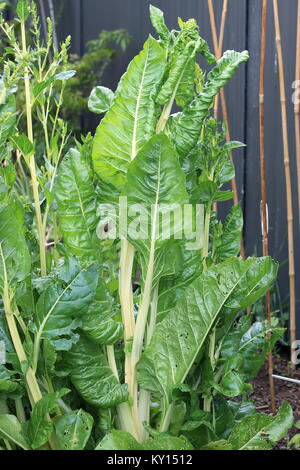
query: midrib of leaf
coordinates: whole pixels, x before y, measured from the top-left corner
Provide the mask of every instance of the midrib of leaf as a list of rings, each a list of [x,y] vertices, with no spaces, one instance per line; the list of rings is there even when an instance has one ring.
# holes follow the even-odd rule
[[[154,208],[155,207],[152,227],[151,230],[151,242],[150,246],[148,264],[145,284],[140,306],[140,310],[138,315],[135,329],[136,333],[134,338],[132,350],[132,358],[133,366],[135,366],[139,360],[143,341],[151,297],[151,293],[153,280],[155,253],[155,249],[156,237],[155,239],[157,220],[157,212],[160,188],[161,164],[161,154],[158,160],[157,183]]]
[[[83,208],[83,203],[79,189],[77,182],[77,178],[75,176],[76,184],[76,190],[78,197],[79,202],[82,215],[84,220],[85,226],[86,229],[88,233],[90,238],[91,238],[91,234],[90,229],[87,222],[85,215],[84,206]]]
[[[141,97],[144,84],[146,68],[147,68],[149,53],[149,46],[147,49],[147,53],[143,70],[142,78],[141,83],[139,89],[136,106],[134,120],[133,132],[132,141],[132,145],[131,160],[135,159],[136,153],[136,146],[137,128],[138,120],[140,105]]]

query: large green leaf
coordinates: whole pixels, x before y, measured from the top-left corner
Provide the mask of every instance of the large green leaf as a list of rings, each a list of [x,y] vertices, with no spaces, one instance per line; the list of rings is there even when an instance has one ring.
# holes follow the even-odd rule
[[[64,244],[68,253],[83,261],[92,261],[99,259],[99,241],[96,234],[97,216],[97,204],[91,171],[89,167],[89,162],[86,160],[84,152],[80,153],[77,149],[71,149],[63,160],[60,166],[55,187],[55,196],[58,203],[58,212],[61,232],[62,232]]]
[[[247,301],[247,294],[250,290],[251,299],[259,298],[275,279],[276,269],[272,265],[269,258],[258,260],[250,258],[245,261],[238,259],[231,259],[219,265],[213,267],[203,274],[187,288],[185,294],[178,302],[173,311],[168,314],[164,320],[157,325],[151,342],[143,354],[138,367],[138,376],[140,385],[145,389],[162,394],[165,398],[166,402],[170,402],[173,388],[184,382],[206,339],[222,310],[227,307],[231,310],[238,311]],[[269,275],[263,278],[261,272],[257,273],[253,267],[258,261],[261,266],[261,270],[269,270]],[[237,290],[242,298],[242,290],[244,297],[241,304],[235,297]]]
[[[284,437],[293,424],[293,414],[291,406],[285,401],[281,406],[276,416],[270,416],[262,414],[257,414],[244,418],[240,423],[236,424],[228,440],[234,450],[270,450],[280,439]]]
[[[99,277],[98,283],[95,296],[86,313],[82,318],[83,322],[81,328],[91,340],[99,344],[107,345],[114,344],[123,337],[123,324],[116,321],[112,318],[115,312],[114,302],[108,291],[104,281]]]
[[[94,421],[92,416],[88,413],[81,409],[80,410],[72,411],[62,416],[59,420],[55,422],[55,429],[56,435],[60,443],[63,450],[83,450],[86,445],[91,433]]]
[[[108,365],[107,360],[101,348],[97,345],[91,342],[82,336],[76,344],[64,356],[64,367],[69,374],[73,384],[81,396],[89,403],[98,407],[107,408],[117,405],[127,400],[128,396],[127,389],[127,385],[119,383]]]
[[[241,208],[239,204],[235,204],[231,209],[225,220],[222,235],[218,241],[218,245],[215,251],[215,255],[218,262],[222,262],[231,257],[239,254],[242,234],[243,226],[243,216]]]
[[[69,349],[75,340],[73,330],[81,325],[89,305],[93,299],[95,294],[98,280],[98,266],[94,264],[84,269],[72,258],[70,261],[65,264],[51,280],[49,284],[37,301],[35,322],[36,328],[36,345],[38,345],[42,338],[48,338],[55,347],[59,350]]]
[[[0,437],[10,440],[16,444],[23,449],[28,450],[30,449],[30,445],[28,441],[24,427],[18,420],[14,415],[4,414],[0,414]]]
[[[195,80],[195,72],[196,50],[195,43],[192,42],[185,46],[184,50],[175,55],[169,67],[169,74],[167,79],[161,88],[157,97],[157,102],[162,105],[166,104],[170,100],[176,98],[176,102],[179,106],[183,107],[191,102],[194,96]]]
[[[96,132],[93,150],[93,160],[96,173],[105,181],[111,183],[118,188],[123,187],[126,181],[126,175],[129,164],[134,158],[144,144],[155,131],[156,119],[156,112],[155,99],[165,68],[165,52],[158,42],[149,36],[141,53],[133,59],[121,80],[115,95],[114,103],[101,122]]]
[[[219,340],[223,341],[225,336],[231,331],[236,316],[236,312],[244,310],[249,306],[255,303],[259,298],[263,296],[266,290],[266,285],[271,286],[276,278],[277,274],[278,266],[270,257],[266,258],[253,258],[254,261],[250,267],[246,277],[241,278],[240,282],[235,291],[235,296],[230,299],[225,305],[223,314],[220,318],[216,332],[216,340],[219,341]],[[255,282],[250,281],[255,279]]]
[[[209,63],[215,62],[215,58],[210,52],[208,45],[205,40],[199,36],[199,29],[195,20],[188,20],[186,23],[179,19],[180,31],[176,34],[172,33],[172,39],[171,44],[165,43],[169,61],[167,78],[161,88],[157,97],[157,102],[161,104],[171,103],[175,100],[178,106],[183,107],[188,106],[194,97],[196,85],[196,56],[198,52],[205,57]],[[157,13],[154,18],[160,18]]]
[[[197,278],[198,278],[202,270],[202,265],[199,258],[199,251],[193,251],[187,250],[184,252],[183,265],[183,270],[176,276],[162,279],[159,284],[159,288],[157,312],[157,318],[159,322],[173,309],[178,301],[184,294],[187,287]]]
[[[183,108],[189,105],[193,99],[195,94],[195,84],[196,62],[196,54],[192,53],[188,58],[180,81],[178,87],[176,95],[176,104]]]
[[[0,206],[0,269],[0,286],[3,287],[4,277],[6,270],[8,283],[12,285],[17,282],[24,280],[30,270],[30,266],[31,264],[29,251],[25,239],[24,228],[20,219],[16,217],[12,207],[7,205],[5,206]]]
[[[148,141],[131,164],[128,170],[128,180],[124,193],[127,197],[128,206],[140,205],[144,208],[142,218],[145,223],[135,232],[130,230],[136,227],[137,216],[129,216],[128,238],[139,252],[143,269],[143,274],[145,278],[149,270],[153,271],[153,284],[163,275],[174,273],[174,261],[176,261],[176,239],[174,243],[174,236],[179,235],[183,225],[181,218],[175,213],[174,220],[170,217],[169,234],[167,238],[168,217],[172,215],[174,205],[182,216],[183,203],[188,201],[184,173],[180,166],[178,156],[168,138],[163,133],[154,136]],[[163,217],[159,212],[159,208],[163,208]],[[182,254],[178,251],[177,256]]]
[[[221,353],[222,358],[227,362],[239,355],[242,359],[241,368],[240,370],[245,374],[246,380],[250,380],[255,377],[264,363],[269,350],[273,348],[276,343],[283,335],[285,330],[281,328],[270,328],[269,325],[257,321],[252,324],[252,319],[250,315],[246,315],[242,317],[225,338],[222,346]],[[271,339],[267,339],[267,335],[272,332]]]
[[[213,103],[214,98],[222,87],[230,80],[241,63],[247,61],[249,56],[247,51],[239,53],[234,51],[227,51],[208,75],[206,83],[203,90],[197,98],[180,114],[173,120],[172,129],[173,140],[178,152],[182,157],[186,156],[195,145],[199,139],[202,126],[205,118],[206,118]]]

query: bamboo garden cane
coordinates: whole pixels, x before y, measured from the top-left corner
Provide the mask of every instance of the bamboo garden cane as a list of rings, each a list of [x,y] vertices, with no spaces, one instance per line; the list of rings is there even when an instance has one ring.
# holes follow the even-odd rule
[[[212,0],[208,0],[208,7],[211,27],[214,50],[217,59],[221,58],[222,53],[224,38],[225,28],[227,16],[228,8],[228,0],[223,0],[223,5],[221,22],[219,39],[218,40],[217,32],[213,2]],[[229,121],[225,92],[223,88],[220,91],[220,96],[222,109],[223,119],[225,123],[226,129],[226,140],[229,141],[231,140],[230,134]],[[239,202],[236,178],[234,177],[231,182],[232,189],[234,196],[234,204],[237,204]],[[214,116],[216,120],[218,118],[219,102],[219,96],[217,95],[214,106]],[[245,259],[245,252],[244,243],[242,239],[241,244],[241,256]],[[230,158],[233,163],[232,152],[230,154]]]
[[[266,31],[267,9],[267,0],[263,0],[262,11],[261,47],[260,64],[260,84],[259,97],[260,119],[260,174],[261,186],[262,208],[262,221],[263,243],[263,256],[269,256],[268,235],[267,208],[266,174],[265,169],[265,127],[264,104],[265,76],[265,64],[266,42]],[[273,355],[271,350],[268,354],[268,375],[271,403],[271,411],[275,414],[276,408],[275,392],[273,374]],[[270,290],[268,290],[266,294],[266,318],[270,326],[271,323],[271,305]]]
[[[295,125],[295,134],[296,144],[295,148],[296,152],[297,172],[298,199],[299,221],[300,219],[300,114],[299,116],[300,109],[300,105],[299,101],[298,96],[295,95],[294,107]],[[300,0],[298,0],[297,30],[296,49],[296,60],[295,81],[295,87],[296,93],[300,86]]]
[[[289,270],[290,305],[290,332],[291,356],[294,351],[294,347],[296,331],[296,319],[295,296],[295,272],[294,249],[293,218],[293,203],[291,181],[291,176],[289,150],[289,145],[287,121],[287,109],[286,102],[285,79],[281,38],[280,24],[277,0],[273,0],[274,19],[275,29],[278,60],[279,77],[281,106],[282,124],[283,150],[284,150],[284,162],[286,186],[287,212],[288,236],[288,248]]]

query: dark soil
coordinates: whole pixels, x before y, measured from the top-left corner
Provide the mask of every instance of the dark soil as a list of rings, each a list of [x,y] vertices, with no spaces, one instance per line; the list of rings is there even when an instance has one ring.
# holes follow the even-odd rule
[[[295,421],[300,421],[300,385],[295,384],[284,381],[278,379],[274,379],[276,398],[276,408],[278,409],[280,405],[283,401],[288,401],[293,408]],[[268,373],[267,364],[266,364],[252,383],[253,387],[250,397],[256,404],[258,412],[270,413],[270,397],[268,381]],[[276,356],[274,358],[274,374],[300,380],[300,370],[299,365],[295,371],[291,367],[287,351],[284,350],[280,352],[280,357]],[[294,426],[290,431],[288,436],[279,443],[276,447],[277,450],[283,450],[288,448],[288,441],[296,434],[300,432]]]

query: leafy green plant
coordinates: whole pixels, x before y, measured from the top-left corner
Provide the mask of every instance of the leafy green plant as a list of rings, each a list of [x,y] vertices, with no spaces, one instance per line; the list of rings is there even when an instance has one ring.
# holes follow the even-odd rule
[[[93,139],[89,136],[65,155],[64,144],[58,159],[54,140],[49,145],[51,158],[56,157],[50,188],[40,178],[41,169],[35,155],[35,140],[30,121],[36,83],[35,51],[27,52],[24,38],[26,19],[35,13],[35,5],[19,0],[17,10],[23,41],[22,50],[11,28],[2,22],[2,27],[8,34],[18,61],[6,64],[0,91],[0,147],[6,163],[1,168],[0,238],[0,286],[3,303],[0,321],[0,340],[5,354],[0,366],[0,446],[7,449],[114,449],[118,450],[239,449],[269,449],[286,434],[293,421],[291,406],[284,402],[275,416],[257,414],[253,403],[248,400],[249,383],[260,368],[269,350],[283,333],[283,329],[259,321],[252,323],[251,316],[244,314],[246,307],[256,302],[274,283],[278,265],[269,258],[250,258],[243,260],[238,257],[242,227],[242,212],[237,204],[222,224],[212,209],[213,203],[230,199],[233,195],[221,187],[235,175],[229,156],[231,150],[242,145],[238,142],[224,143],[224,131],[217,122],[209,117],[214,98],[248,56],[247,52],[227,51],[206,76],[197,63],[199,53],[212,65],[215,61],[194,20],[179,21],[179,31],[169,31],[160,10],[150,6],[150,17],[160,39],[149,37],[139,55],[132,60],[115,93],[100,86],[92,92],[89,104],[96,112],[105,113]],[[16,87],[9,87],[6,78],[15,72],[16,85],[24,83],[28,126],[27,136],[18,132],[15,102]],[[12,156],[18,153],[28,167],[33,195],[25,200],[21,197],[15,176],[18,163]],[[143,207],[143,225],[131,209],[125,217],[117,211],[125,199],[129,208]],[[186,204],[191,204],[183,236],[179,217],[173,215],[174,207],[183,211]],[[46,70],[41,72],[39,86],[47,103],[49,92]],[[55,246],[46,251],[46,227],[55,229]],[[201,236],[192,244],[193,229],[198,222]],[[32,242],[32,221],[39,229],[36,233],[39,246]],[[171,114],[174,102],[182,109],[178,114]],[[102,220],[103,203],[110,213]],[[70,71],[53,79],[68,79]],[[42,112],[38,118],[43,126],[44,120]],[[170,220],[167,236],[165,220]],[[113,220],[119,233],[114,235]]]

